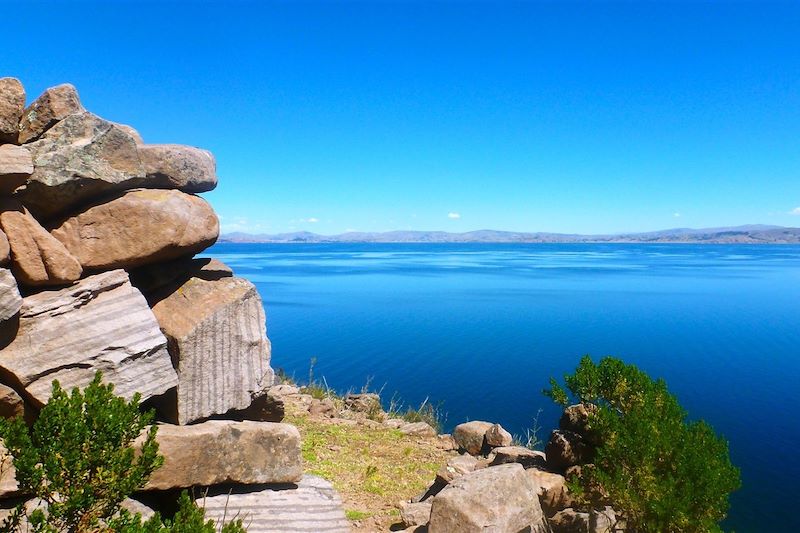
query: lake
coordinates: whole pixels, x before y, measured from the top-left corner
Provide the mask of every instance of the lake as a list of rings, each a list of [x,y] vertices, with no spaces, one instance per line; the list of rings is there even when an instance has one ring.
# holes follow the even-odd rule
[[[266,307],[268,334],[273,344],[272,366],[306,380],[311,358],[316,358],[315,375],[340,392],[360,389],[366,384],[416,406],[428,398],[447,412],[446,429],[469,419],[497,421],[514,434],[524,434],[538,417],[539,439],[547,439],[561,412],[541,392],[550,377],[573,371],[581,355],[615,355],[666,381],[693,418],[703,418],[729,440],[733,462],[742,468],[744,488],[733,496],[731,514],[724,526],[740,531],[800,532],[800,518],[789,502],[797,497],[800,416],[794,411],[800,379],[800,246],[635,244],[248,244],[219,243],[204,254],[220,259],[257,286]]]

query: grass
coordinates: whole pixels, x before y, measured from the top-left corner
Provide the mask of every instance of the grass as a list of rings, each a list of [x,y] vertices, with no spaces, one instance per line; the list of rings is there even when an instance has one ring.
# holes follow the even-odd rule
[[[440,434],[447,417],[442,410],[441,404],[433,405],[427,397],[418,408],[408,407],[404,407],[394,396],[390,403],[388,414],[388,418],[399,418],[411,423],[422,422],[426,422]]]
[[[314,419],[301,412],[288,412],[284,421],[297,426],[302,436],[302,455],[306,472],[320,476],[330,481],[341,495],[350,520],[357,521],[370,517],[386,531],[397,519],[397,504],[423,492],[433,480],[436,472],[452,453],[438,450],[435,439],[427,440],[404,435],[400,431],[386,427],[369,427],[365,425],[336,423],[329,420]]]

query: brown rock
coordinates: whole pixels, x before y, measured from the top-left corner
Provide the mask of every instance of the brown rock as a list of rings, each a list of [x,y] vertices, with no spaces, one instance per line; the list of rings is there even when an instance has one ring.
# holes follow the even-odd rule
[[[150,187],[172,188],[191,193],[207,192],[215,188],[217,184],[216,165],[213,155],[208,151],[188,146],[167,144],[160,145],[139,145],[139,152]]]
[[[193,262],[194,269],[156,293],[148,295],[153,311],[162,331],[169,341],[169,350],[178,375],[177,400],[170,419],[182,425],[214,415],[248,408],[257,392],[272,385],[275,376],[269,365],[271,347],[266,335],[264,308],[256,288],[246,279],[232,277],[228,268],[217,261],[199,260]]]
[[[356,412],[362,412],[367,413],[382,410],[379,395],[374,393],[368,393],[352,394],[353,393],[345,395],[344,400],[345,407],[350,410]]]
[[[137,145],[144,145],[144,142],[139,132],[134,128],[128,125],[119,123],[114,123],[114,125],[121,129],[130,136],[134,140]]]
[[[429,533],[480,533],[489,531],[504,532],[519,532],[524,531],[540,533],[547,531],[547,525],[536,494],[536,486],[526,475],[521,465],[509,464],[475,471],[457,478],[433,498],[429,528]]]
[[[436,430],[426,422],[422,421],[418,422],[405,424],[399,428],[399,431],[405,435],[419,437],[432,438],[437,435]]]
[[[0,417],[8,419],[15,418],[18,416],[25,416],[26,412],[26,408],[24,400],[21,397],[14,389],[6,385],[0,383]]]
[[[7,237],[4,232],[0,228],[0,266],[6,266],[10,261],[10,246]]]
[[[299,481],[303,474],[300,452],[300,434],[293,425],[264,422],[238,422],[215,420],[189,426],[159,425],[157,436],[159,451],[165,458],[164,465],[153,473],[144,490],[161,490],[232,483],[239,484],[292,483]]]
[[[18,143],[23,144],[36,140],[46,131],[59,121],[72,114],[84,111],[75,87],[69,84],[64,84],[48,89],[29,106],[25,109],[19,122],[19,132]]]
[[[522,464],[525,469],[536,467],[541,469],[545,464],[545,453],[519,446],[508,446],[506,447],[499,447],[492,450],[494,457],[491,463],[492,466],[503,464],[514,463]]]
[[[564,472],[567,468],[571,466],[585,463],[591,460],[592,450],[590,446],[577,434],[570,431],[560,430],[555,430],[551,433],[551,437],[546,446],[545,451],[548,467],[557,472]]]
[[[446,451],[454,451],[458,449],[458,446],[455,441],[451,434],[442,434],[438,435],[435,443],[437,448]]]
[[[324,398],[322,399],[312,399],[311,405],[309,407],[308,411],[310,415],[322,418],[333,418],[338,414],[334,402],[329,398]]]
[[[25,105],[25,91],[20,81],[14,78],[6,77],[0,79],[0,144],[5,143],[18,143],[19,124]]]
[[[590,423],[590,417],[597,413],[598,409],[596,405],[588,403],[582,403],[569,406],[564,410],[559,422],[559,428],[563,430],[570,431],[579,435],[586,441],[598,445],[596,433],[591,430]]]
[[[147,181],[134,138],[116,125],[88,112],[81,112],[67,117],[52,128],[38,140],[26,146],[33,155],[34,171],[25,188],[17,192],[20,198],[41,220],[50,220],[95,199],[124,190],[144,186]]]
[[[489,446],[494,448],[511,446],[513,439],[512,435],[498,424],[494,424],[485,432],[485,443]]]
[[[572,508],[568,508],[558,512],[547,521],[551,527],[553,533],[589,533],[589,513],[585,512],[579,512]]]
[[[283,397],[273,392],[270,388],[265,391],[261,391],[256,394],[249,406],[241,410],[236,410],[230,411],[219,417],[239,421],[248,420],[253,421],[276,422],[280,422],[284,419],[285,413],[285,403]]]
[[[17,287],[16,281],[10,271],[4,268],[0,268],[0,323],[4,323],[16,315],[19,311],[22,305],[22,300]]]
[[[103,380],[114,384],[117,395],[129,398],[139,391],[143,399],[162,394],[177,384],[177,378],[166,348],[167,342],[144,298],[129,282],[127,274],[122,269],[87,277],[65,289],[44,291],[25,297],[19,315],[19,326],[15,339],[0,352],[0,372],[18,390],[24,389],[36,406],[46,403],[50,397],[52,380],[57,379],[65,390],[88,385],[98,370],[103,371]]]
[[[80,262],[85,269],[129,268],[172,259],[200,252],[215,242],[219,233],[218,219],[210,205],[201,198],[174,190],[149,190],[140,189],[125,192],[104,203],[96,204],[67,219],[51,232]]]
[[[566,483],[565,477],[561,475],[540,470],[535,468],[531,468],[525,472],[536,483],[540,502],[544,511],[547,516],[552,516],[558,511],[572,506],[574,502],[572,497],[569,493]]]
[[[414,502],[403,505],[400,509],[400,518],[403,526],[407,528],[417,526],[423,526],[429,523],[432,505],[430,501],[426,501],[424,502]]]
[[[486,432],[495,424],[483,421],[472,421],[466,423],[460,424],[453,430],[453,437],[460,448],[465,450],[472,455],[479,455],[483,449],[485,441]]]
[[[0,500],[9,497],[19,495],[20,491],[15,477],[16,473],[12,460],[12,456],[5,447],[3,441],[0,439]]]
[[[82,268],[74,256],[56,239],[46,231],[17,200],[0,198],[0,226],[8,239],[12,258],[12,271],[20,284],[31,286],[54,285],[63,285],[79,279],[82,273]]]
[[[0,194],[7,195],[12,193],[19,187],[25,184],[34,171],[31,153],[27,148],[10,144],[2,144],[0,147]]]
[[[478,468],[478,461],[475,457],[468,454],[464,454],[449,458],[446,464],[440,468],[436,475],[437,480],[439,480],[444,484],[448,484],[458,477],[465,474],[473,471]]]

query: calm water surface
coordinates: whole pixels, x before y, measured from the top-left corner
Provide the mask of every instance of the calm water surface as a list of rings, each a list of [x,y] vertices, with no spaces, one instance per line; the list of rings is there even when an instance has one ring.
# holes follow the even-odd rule
[[[624,245],[256,244],[217,244],[207,254],[222,260],[256,284],[266,306],[268,333],[273,343],[273,364],[302,379],[308,372],[310,358],[317,357],[316,374],[337,390],[358,389],[369,380],[387,396],[396,393],[407,403],[418,404],[426,398],[443,402],[448,428],[468,419],[496,420],[513,433],[522,434],[540,410],[541,439],[557,424],[558,410],[541,393],[549,378],[573,371],[581,355],[615,355],[640,366],[652,376],[663,377],[693,418],[704,418],[729,439],[734,462],[743,469],[744,488],[733,497],[728,527],[739,531],[800,532],[800,515],[787,502],[798,497],[800,421],[796,410],[800,372],[800,246],[684,245]]]

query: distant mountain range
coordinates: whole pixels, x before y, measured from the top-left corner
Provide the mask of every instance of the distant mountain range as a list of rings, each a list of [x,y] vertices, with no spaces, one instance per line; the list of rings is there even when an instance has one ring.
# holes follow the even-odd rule
[[[322,235],[309,232],[296,232],[271,235],[236,232],[222,235],[219,242],[257,243],[695,243],[730,244],[734,243],[751,244],[800,244],[800,228],[764,225],[742,225],[744,226],[695,229],[687,228],[677,228],[651,232],[598,235],[567,234],[538,232],[534,233],[482,230],[460,233],[437,231],[350,232],[337,235]]]

